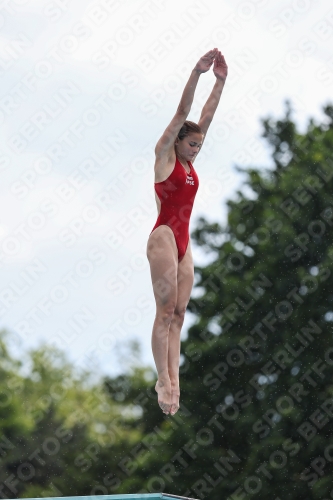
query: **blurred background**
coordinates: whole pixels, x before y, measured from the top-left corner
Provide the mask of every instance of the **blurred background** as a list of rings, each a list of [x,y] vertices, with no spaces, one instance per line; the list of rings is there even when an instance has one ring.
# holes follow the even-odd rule
[[[243,179],[235,170],[235,165],[271,165],[267,147],[260,137],[260,117],[281,113],[285,98],[291,99],[299,127],[304,128],[308,116],[320,116],[320,107],[330,96],[332,81],[332,59],[328,43],[332,34],[330,2],[290,1],[215,2],[199,0],[195,2],[113,1],[36,1],[12,0],[1,4],[1,52],[0,63],[1,95],[0,118],[3,139],[1,143],[1,210],[0,241],[1,277],[0,310],[2,327],[13,331],[13,349],[37,345],[42,341],[63,347],[76,365],[111,374],[121,372],[127,359],[126,346],[133,340],[141,346],[141,362],[153,365],[150,343],[151,328],[155,312],[148,264],[145,254],[146,242],[157,216],[153,188],[154,145],[173,115],[190,72],[200,55],[217,46],[225,56],[229,69],[228,80],[203,149],[195,163],[201,182],[191,222],[193,228],[199,216],[204,215],[211,221],[226,222],[226,203],[243,184]],[[189,119],[196,121],[216,79],[211,71],[201,76]],[[196,263],[206,262],[206,254],[193,245]],[[192,323],[188,314],[186,326]]]
[[[329,0],[245,1],[167,1],[5,0],[0,3],[0,120],[2,141],[0,147],[0,319],[1,323],[0,406],[0,495],[4,498],[110,494],[166,491],[188,497],[216,499],[332,499],[332,318],[332,151],[333,13]],[[172,420],[160,413],[153,388],[156,378],[150,343],[155,310],[145,243],[157,217],[153,186],[154,145],[174,114],[188,76],[200,56],[215,46],[222,51],[230,70],[214,120],[195,164],[200,182],[191,221],[192,245],[196,268],[195,285],[182,333],[181,385],[181,409]],[[196,122],[214,84],[213,71],[201,75],[189,119]]]

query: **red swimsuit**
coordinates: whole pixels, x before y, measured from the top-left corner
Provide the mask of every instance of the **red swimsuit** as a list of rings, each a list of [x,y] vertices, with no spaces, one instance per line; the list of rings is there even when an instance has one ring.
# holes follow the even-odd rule
[[[189,239],[189,223],[195,196],[198,188],[199,182],[198,177],[192,165],[189,161],[190,173],[187,173],[185,169],[176,157],[174,169],[166,180],[154,184],[156,193],[161,203],[161,209],[154,227],[151,232],[161,225],[166,225],[170,227],[174,234],[178,252],[178,261],[180,261],[185,255]]]

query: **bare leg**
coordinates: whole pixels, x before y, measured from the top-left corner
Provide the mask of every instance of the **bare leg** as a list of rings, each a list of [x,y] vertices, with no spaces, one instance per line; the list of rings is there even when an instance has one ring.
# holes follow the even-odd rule
[[[152,336],[152,349],[158,375],[158,379],[155,388],[158,394],[158,402],[164,413],[169,414],[171,409],[171,382],[168,367],[169,331],[177,300],[177,280],[178,254],[174,236],[170,228],[164,225],[157,228],[149,237],[147,248],[147,255],[150,265],[151,275],[156,305],[156,315],[153,327]]]
[[[179,407],[180,390],[179,377],[180,343],[181,330],[184,320],[185,313],[193,285],[194,277],[193,261],[190,244],[190,242],[184,257],[178,265],[177,282],[177,301],[176,306],[170,327],[169,337],[168,367],[171,384],[171,402],[172,404],[170,413],[173,415],[178,411]]]

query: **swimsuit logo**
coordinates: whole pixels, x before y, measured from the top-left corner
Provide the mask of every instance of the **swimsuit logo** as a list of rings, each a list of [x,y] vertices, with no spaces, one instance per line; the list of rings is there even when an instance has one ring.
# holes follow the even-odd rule
[[[194,181],[192,176],[188,175],[187,174],[186,184],[189,184],[194,186]]]

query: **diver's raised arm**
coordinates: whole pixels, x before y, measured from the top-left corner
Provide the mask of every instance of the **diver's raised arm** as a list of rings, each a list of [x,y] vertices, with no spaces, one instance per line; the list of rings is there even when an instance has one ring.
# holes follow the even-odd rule
[[[193,69],[183,91],[176,113],[155,146],[155,152],[156,156],[161,156],[168,153],[173,147],[179,131],[186,119],[190,111],[194,96],[195,91],[200,75],[208,71],[212,65],[215,57],[218,51],[217,48],[209,51],[201,57]]]
[[[213,71],[216,77],[216,81],[212,91],[206,102],[204,106],[198,123],[204,135],[206,135],[209,126],[212,120],[220,100],[221,95],[224,87],[228,72],[228,68],[223,55],[218,51],[214,60],[214,64]]]

